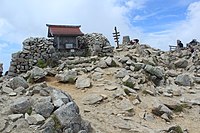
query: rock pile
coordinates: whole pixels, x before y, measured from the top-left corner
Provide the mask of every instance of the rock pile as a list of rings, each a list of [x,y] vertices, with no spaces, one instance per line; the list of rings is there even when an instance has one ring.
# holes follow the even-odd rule
[[[87,45],[89,54],[93,56],[95,55],[108,56],[112,55],[114,47],[110,45],[110,44],[107,38],[101,34],[99,33],[93,33],[91,34],[86,34],[83,36],[81,36],[77,38],[79,43],[80,44],[84,46],[85,45]]]
[[[83,120],[79,113],[79,108],[73,100],[70,95],[54,88],[50,87],[45,83],[36,84],[31,86],[29,86],[27,82],[21,77],[14,77],[14,78],[4,82],[0,83],[0,94],[1,92],[0,99],[0,132],[4,133],[11,132],[27,132],[50,133],[55,133],[53,132],[62,133],[85,133],[83,132],[91,133],[92,129],[89,122]]]
[[[58,67],[44,69],[35,67],[30,71],[22,75],[25,79],[30,79],[34,82],[37,82],[49,75],[53,76],[58,82],[53,81],[55,86],[60,85],[65,87],[69,84],[75,88],[68,90],[73,92],[78,103],[84,110],[81,114],[86,118],[91,121],[97,132],[137,132],[142,133],[151,132],[164,133],[177,132],[186,133],[189,131],[196,133],[200,130],[198,123],[199,119],[200,93],[200,52],[200,44],[192,47],[196,50],[192,53],[186,48],[179,51],[173,51],[165,52],[158,49],[154,49],[147,45],[123,45],[114,51],[112,56],[108,56],[102,57],[98,56],[84,57],[68,57],[61,61]],[[68,132],[78,132],[82,129],[89,133],[90,127],[87,122],[83,122],[80,117],[78,108],[69,95],[54,89],[44,84],[37,84],[30,87],[23,78],[17,77],[9,81],[4,81],[1,85],[1,91],[3,95],[0,99],[4,103],[10,105],[9,111],[2,111],[6,108],[4,104],[0,111],[4,117],[0,126],[0,131],[9,131],[9,129],[15,129],[13,125],[15,122],[10,121],[4,113],[9,112],[9,119],[23,121],[25,118],[28,122],[28,128],[33,128],[40,131],[49,132],[52,128]],[[5,126],[8,123],[13,126]],[[92,46],[94,41],[89,42]],[[17,114],[15,117],[12,113]],[[75,90],[77,89],[85,89],[83,90]],[[187,120],[186,124],[183,120]],[[70,125],[69,121],[73,122]],[[58,120],[59,124],[56,124]],[[69,110],[66,112],[62,111]],[[108,126],[105,128],[101,127]]]
[[[10,76],[15,76],[21,73],[27,72],[27,71],[32,69],[38,62],[45,62],[51,58],[53,53],[55,53],[55,50],[53,46],[53,42],[45,38],[32,38],[32,37],[25,40],[24,39],[23,46],[23,50],[20,52],[19,52],[12,54],[12,57],[8,74]]]
[[[26,39],[23,43],[23,47],[22,51],[12,54],[12,57],[9,70],[8,72],[8,76],[12,76],[11,77],[19,75],[19,74],[27,72],[27,71],[32,69],[34,65],[35,66],[46,67],[46,65],[53,65],[53,63],[58,61],[60,58],[66,54],[61,54],[64,52],[61,52],[55,49],[53,45],[53,41],[49,39],[43,38],[35,38],[31,37]],[[80,45],[83,45],[85,49],[86,47],[86,52],[87,56],[94,55],[109,56],[107,55],[112,56],[113,54],[113,48],[110,44],[107,38],[101,34],[97,33],[92,33],[94,34],[87,34],[83,36],[78,37],[78,41]]]
[[[192,115],[194,110],[198,110],[195,105],[200,105],[199,97],[200,79],[199,70],[200,72],[199,61],[200,54],[198,52],[194,53],[190,53],[189,49],[184,49],[179,52],[174,51],[164,52],[158,49],[154,49],[147,45],[137,45],[133,46],[127,45],[122,45],[124,46],[116,50],[113,57],[97,57],[92,59],[90,58],[73,58],[73,60],[67,60],[61,64],[58,68],[61,77],[67,77],[66,79],[72,78],[74,81],[73,83],[77,89],[82,89],[90,87],[92,89],[96,89],[97,93],[95,93],[88,95],[83,98],[83,104],[91,106],[97,110],[96,112],[91,111],[91,114],[96,115],[102,110],[104,110],[100,113],[109,113],[105,111],[105,107],[108,111],[112,108],[110,114],[115,115],[112,117],[109,115],[104,118],[109,124],[112,123],[114,127],[121,129],[120,131],[125,129],[130,131],[145,132],[160,132],[167,133],[171,131],[172,127],[177,127],[182,131],[181,126],[187,131],[187,126],[183,125],[178,126],[174,126],[176,119],[180,119],[188,115],[185,110],[193,112]],[[139,119],[144,124],[157,123],[161,123],[159,128],[154,129],[150,126],[146,126],[138,125],[135,119]],[[105,91],[104,96],[98,93],[102,88]],[[199,50],[200,46],[195,46],[195,50]],[[167,128],[166,127],[171,123],[171,127]],[[57,81],[61,81],[58,77]],[[120,119],[121,117],[126,120]],[[103,106],[103,109],[99,108]],[[119,109],[119,112],[115,111]],[[190,108],[195,108],[191,110]],[[142,112],[137,112],[139,110]],[[196,113],[198,116],[198,111]],[[90,117],[89,119],[94,119]],[[110,131],[104,130],[106,132]]]

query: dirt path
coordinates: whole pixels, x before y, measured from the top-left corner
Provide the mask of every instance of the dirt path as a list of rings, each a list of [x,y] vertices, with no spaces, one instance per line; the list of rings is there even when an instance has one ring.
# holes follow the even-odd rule
[[[139,94],[142,101],[139,105],[134,106],[134,112],[128,112],[130,113],[125,112],[115,106],[123,99],[118,98],[118,99],[112,97],[117,91],[111,91],[105,90],[104,84],[100,82],[94,84],[92,88],[83,90],[77,89],[76,90],[75,85],[65,84],[57,82],[54,77],[48,77],[46,81],[48,85],[53,87],[58,88],[70,94],[79,107],[82,118],[91,122],[92,126],[97,133],[130,133],[129,130],[133,128],[138,129],[130,132],[136,133],[134,132],[139,131],[143,131],[149,132],[146,127],[150,129],[165,129],[173,125],[180,125],[184,129],[189,129],[189,133],[198,133],[200,130],[200,116],[198,112],[200,111],[199,106],[195,106],[191,109],[188,109],[183,113],[175,115],[173,119],[170,123],[158,117],[154,116],[148,120],[145,120],[140,117],[141,113],[145,111],[151,114],[152,106],[156,98],[163,99],[163,97],[155,97],[147,95]],[[84,105],[82,101],[83,97],[84,97],[90,94],[98,94],[108,97],[99,104],[91,105]],[[107,77],[109,82],[109,77]],[[197,94],[194,96],[198,96]]]
[[[94,105],[84,105],[82,101],[83,97],[84,97],[90,94],[100,94],[106,96],[111,96],[111,94],[103,89],[101,87],[101,84],[99,84],[100,87],[97,87],[93,86],[92,88],[83,90],[77,89],[76,90],[75,85],[65,84],[57,82],[54,77],[48,77],[47,79],[47,83],[48,85],[53,87],[58,88],[70,94],[79,107],[82,118],[89,121],[92,123],[92,126],[96,131],[104,133],[109,132],[107,133],[115,132],[117,133],[115,127],[113,127],[111,126],[109,121],[111,120],[110,117],[112,108],[110,108],[112,103],[108,101],[110,100],[108,99],[104,100],[103,103]]]

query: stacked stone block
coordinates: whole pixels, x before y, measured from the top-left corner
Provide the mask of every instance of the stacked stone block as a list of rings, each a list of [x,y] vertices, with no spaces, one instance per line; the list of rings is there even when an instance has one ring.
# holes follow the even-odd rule
[[[53,46],[53,42],[51,40],[44,38],[32,38],[32,37],[25,40],[24,39],[23,46],[23,50],[19,52],[12,54],[12,57],[9,70],[8,72],[8,76],[15,76],[19,74],[27,71],[32,69],[34,65],[36,65],[39,60],[41,60],[45,62],[52,57],[52,54],[55,53],[55,50]]]

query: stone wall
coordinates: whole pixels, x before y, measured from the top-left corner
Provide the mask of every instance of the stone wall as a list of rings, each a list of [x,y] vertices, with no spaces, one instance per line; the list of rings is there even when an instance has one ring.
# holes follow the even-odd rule
[[[113,51],[114,47],[110,45],[110,43],[106,37],[99,33],[93,33],[89,34],[85,34],[84,36],[80,36],[77,38],[80,45],[82,45],[84,48],[85,44],[88,49],[87,54],[90,55],[95,56],[93,55],[107,56],[111,56],[113,55]]]
[[[74,50],[74,52],[72,52],[69,50],[62,50],[56,51],[56,56],[59,57],[67,57],[78,56],[82,56],[86,55],[85,52],[86,52],[85,49],[81,49],[77,50]]]
[[[36,38],[30,37],[23,41],[23,47],[22,51],[12,54],[12,57],[9,70],[8,72],[8,76],[12,76],[10,77],[16,76],[22,73],[24,73],[33,68],[33,66],[38,65],[39,61],[41,63],[46,63],[54,61],[57,61],[62,58],[60,57],[79,56],[99,55],[104,56],[112,56],[114,47],[110,45],[110,44],[107,38],[101,34],[97,33],[93,33],[91,34],[87,34],[78,38],[80,45],[81,43],[84,47],[79,50],[80,51],[73,53],[68,52],[70,51],[59,51],[55,49],[53,44],[53,40],[44,38]]]
[[[53,53],[55,53],[55,50],[53,46],[53,42],[52,41],[45,38],[32,38],[32,37],[23,41],[23,50],[19,52],[15,53],[12,54],[12,57],[9,70],[8,72],[8,76],[15,76],[19,74],[27,71],[32,69],[34,65],[36,65],[38,62],[40,60],[45,62],[52,57]]]

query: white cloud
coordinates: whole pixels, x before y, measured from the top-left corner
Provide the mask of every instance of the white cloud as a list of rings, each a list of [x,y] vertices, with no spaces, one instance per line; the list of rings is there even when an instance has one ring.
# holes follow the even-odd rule
[[[181,22],[180,24],[179,22],[179,26],[176,26],[178,27],[174,29],[174,32],[176,36],[184,40],[185,41],[189,41],[194,38],[200,39],[200,28],[199,24],[200,20],[200,0],[199,2],[195,2],[189,5],[191,6],[188,7],[187,18],[186,20]]]
[[[136,10],[148,8],[148,5],[146,5],[147,0],[103,0],[99,1],[89,0],[72,0],[74,1],[66,0],[23,0],[12,1],[10,0],[1,0],[0,11],[0,39],[3,39],[9,42],[21,43],[26,37],[33,36],[46,36],[47,32],[47,28],[45,25],[46,23],[55,24],[82,24],[81,30],[86,33],[97,32],[102,33],[109,38],[112,43],[114,43],[112,35],[113,29],[116,25],[121,34],[121,38],[126,35],[128,35],[132,38],[139,38],[142,43],[146,43],[151,45],[151,46],[167,50],[169,44],[175,44],[177,39],[183,40],[183,42],[187,42],[194,38],[200,39],[199,31],[200,31],[198,24],[200,20],[200,2],[196,2],[191,4],[188,8],[187,19],[180,22],[171,24],[171,28],[168,29],[162,32],[150,33],[143,33],[142,27],[134,27],[130,22],[129,13],[136,11]],[[142,16],[136,15],[134,19],[137,20],[143,20],[156,15],[156,12],[146,16]]]
[[[159,33],[158,32],[145,34],[144,35],[143,41],[146,43],[151,44],[151,46],[165,50],[169,50],[168,44],[169,45],[176,45],[176,40],[179,39],[185,44],[189,42],[194,38],[200,41],[200,28],[199,24],[200,20],[200,0],[199,2],[195,2],[189,5],[186,15],[187,15],[186,19],[181,21],[172,23],[168,30],[163,31]]]
[[[8,61],[6,57],[8,57],[9,59],[9,55],[3,52],[8,46],[8,44],[6,43],[1,43],[0,41],[0,54],[1,52],[0,57],[0,63],[4,63],[4,68],[8,69],[8,65],[7,61]],[[6,62],[6,63],[5,64],[5,62]]]
[[[129,8],[129,9],[133,9],[136,10],[141,9],[145,7],[145,4],[147,0],[129,0],[125,2],[125,6]]]
[[[128,0],[123,4],[117,4],[119,0],[104,0],[100,1],[86,0],[75,0],[71,1],[67,0],[56,0],[58,1],[50,0],[34,0],[30,1],[24,0],[13,1],[9,0],[2,0],[0,5],[4,5],[0,9],[0,18],[6,20],[13,28],[8,31],[11,31],[2,37],[8,41],[12,40],[19,43],[22,42],[24,38],[31,36],[46,36],[47,28],[45,25],[46,23],[57,24],[82,24],[82,31],[86,33],[95,32],[99,32],[104,34],[108,37],[111,42],[113,42],[112,34],[114,26],[117,26],[121,33],[121,35],[126,34],[132,34],[137,37],[140,33],[140,29],[132,26],[129,22],[129,18],[125,15],[131,10],[135,10],[143,6],[146,0],[142,0],[139,2],[136,0]],[[6,27],[0,27],[0,30],[6,30]]]
[[[0,50],[1,52],[4,48],[8,47],[8,44],[7,43],[0,43]]]
[[[133,19],[133,21],[139,21],[147,19],[150,17],[156,16],[157,14],[161,12],[162,11],[156,11],[158,12],[154,12],[147,15],[141,15],[143,16],[139,15],[136,15]]]
[[[6,34],[11,30],[12,30],[13,27],[12,26],[6,19],[0,18],[0,37]]]

